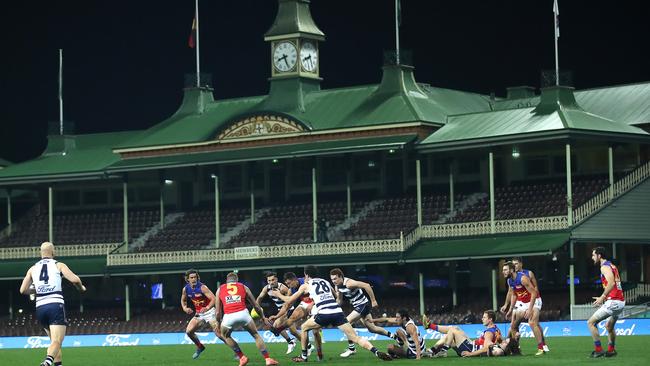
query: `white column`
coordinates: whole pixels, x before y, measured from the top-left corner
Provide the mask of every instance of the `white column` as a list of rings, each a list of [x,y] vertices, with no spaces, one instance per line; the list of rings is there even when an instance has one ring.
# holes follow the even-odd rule
[[[53,189],[51,185],[49,188],[48,186],[48,235],[49,241],[53,243],[54,242],[53,233]]]
[[[10,321],[11,320],[13,320],[13,291],[9,289],[8,293],[9,307],[8,312]]]
[[[312,205],[313,213],[312,211],[313,225],[313,242],[317,242],[318,217],[317,212],[317,195],[316,188],[317,190],[316,183],[316,167],[312,167]]]
[[[416,159],[416,188],[417,210],[417,220],[418,226],[422,226],[422,203],[421,180],[421,163],[420,159]]]
[[[159,204],[160,218],[160,225],[161,229],[164,229],[164,214],[165,216],[164,209],[164,186],[165,188],[164,181],[160,186],[160,200]]]
[[[11,190],[7,188],[6,192],[7,196],[7,220],[8,234],[11,235],[12,229],[12,216],[11,195]]]
[[[496,269],[492,269],[491,272],[491,279],[492,299],[492,309],[498,309],[497,296],[497,282]]]
[[[352,215],[351,191],[351,171],[349,168],[346,173],[346,190],[347,210],[347,218],[350,219]]]
[[[255,224],[255,197],[254,193],[255,187],[253,178],[251,178],[250,181],[250,210],[251,224]]]
[[[124,251],[128,253],[129,249],[128,236],[128,186],[126,180],[123,183],[123,235],[124,247]]]
[[[567,193],[566,197],[567,203],[567,222],[568,226],[573,226],[573,218],[572,195],[572,188],[571,165],[571,149],[570,144],[566,144],[566,187]]]
[[[455,208],[454,197],[455,196],[454,189],[453,163],[450,163],[449,170],[449,192],[450,208],[450,212],[453,212]]]
[[[640,246],[640,282],[643,283],[645,282],[645,276],[644,274],[645,268],[644,261],[645,263],[644,250],[644,245]]]
[[[130,312],[131,314],[130,307],[130,302],[129,285],[127,284],[125,284],[125,318],[127,322],[130,321]]]
[[[618,243],[614,242],[612,244],[612,259],[617,259],[617,244]]]
[[[219,181],[217,175],[213,175],[214,183],[214,189],[215,211],[215,247],[218,248],[220,247],[220,207],[219,203],[220,198],[219,193]]]
[[[490,223],[491,233],[495,233],[495,199],[494,194],[494,175],[493,152],[489,152],[489,178],[490,212]]]
[[[424,295],[424,288],[423,273],[419,271],[419,305],[420,313],[418,314],[425,314]]]
[[[570,304],[571,306],[575,305],[575,286],[574,281],[575,277],[574,254],[574,242],[572,241],[570,242],[569,251],[569,278],[570,300]]]
[[[614,194],[614,183],[613,162],[613,148],[610,146],[608,149],[608,160],[609,180],[610,188],[609,193],[610,191],[609,198],[613,200]]]

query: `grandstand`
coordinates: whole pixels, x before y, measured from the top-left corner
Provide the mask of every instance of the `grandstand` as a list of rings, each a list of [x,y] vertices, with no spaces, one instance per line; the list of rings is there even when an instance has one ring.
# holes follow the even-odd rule
[[[201,270],[203,282],[214,288],[234,268],[254,292],[262,288],[262,270],[299,271],[304,264],[344,268],[351,276],[373,282],[380,304],[376,317],[405,307],[415,314],[431,312],[438,322],[456,322],[501,304],[506,289],[499,275],[503,258],[526,256],[526,266],[536,271],[545,298],[543,321],[570,318],[570,306],[588,302],[598,285],[588,254],[596,244],[613,249],[626,287],[646,283],[650,272],[650,179],[650,82],[580,90],[567,85],[510,88],[504,98],[436,87],[415,80],[413,65],[388,57],[378,84],[321,90],[319,68],[307,69],[298,63],[287,71],[272,66],[268,95],[215,100],[210,85],[188,86],[176,113],[146,130],[82,134],[49,135],[47,148],[38,158],[16,163],[0,161],[0,197],[7,205],[0,228],[0,292],[10,300],[1,304],[0,336],[40,334],[28,300],[16,295],[20,279],[38,255],[37,246],[46,239],[56,244],[58,257],[84,278],[90,290],[84,297],[68,291],[73,334],[183,331],[188,317],[178,309],[184,271],[191,267]],[[286,41],[295,47],[317,46],[325,37],[307,11],[294,12],[280,6],[275,23],[264,36],[272,49]],[[162,298],[151,298],[153,284],[163,284]],[[285,1],[297,7],[309,7],[307,2]]]

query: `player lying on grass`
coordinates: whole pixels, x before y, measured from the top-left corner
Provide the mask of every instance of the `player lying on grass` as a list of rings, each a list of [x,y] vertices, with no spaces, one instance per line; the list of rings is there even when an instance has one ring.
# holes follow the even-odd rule
[[[387,350],[389,355],[394,358],[420,359],[423,357],[430,357],[431,353],[426,350],[425,341],[421,335],[417,326],[406,310],[399,310],[394,318],[384,318],[372,319],[369,321],[394,324],[400,327],[395,333],[397,337],[398,344],[390,344]]]
[[[500,356],[520,354],[519,343],[520,336],[518,332],[506,339],[503,339],[500,331],[494,323],[496,315],[493,310],[487,310],[483,313],[482,322],[486,328],[478,339],[472,341],[466,333],[456,326],[442,326],[431,323],[425,317],[424,321],[425,327],[439,332],[445,335],[432,347],[433,358],[447,357],[447,352],[450,348],[454,349],[459,356],[463,357],[486,356]]]

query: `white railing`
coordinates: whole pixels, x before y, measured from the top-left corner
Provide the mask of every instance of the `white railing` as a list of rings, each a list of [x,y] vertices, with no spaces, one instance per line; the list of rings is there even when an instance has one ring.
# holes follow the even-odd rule
[[[116,254],[108,254],[107,259],[107,266],[114,266],[173,263],[231,261],[246,259],[283,258],[309,256],[351,254],[368,254],[394,252],[401,252],[403,247],[401,239],[394,239],[320,243],[294,244],[256,247],[248,247],[243,251],[236,252],[236,249],[221,249],[163,252]]]
[[[595,196],[573,211],[574,224],[583,220],[607,204],[614,199],[620,196],[650,176],[650,160],[636,169],[618,181],[614,183],[613,188],[611,185]]]
[[[111,251],[118,247],[121,243],[105,243],[101,244],[89,244],[67,245],[55,245],[55,255],[58,257],[93,256],[101,256],[106,255]],[[0,248],[0,260],[13,259],[40,258],[40,247],[12,247],[8,248]]]
[[[519,219],[499,220],[495,220],[494,230],[494,234],[512,233],[521,232],[548,231],[567,229],[567,220],[566,216],[551,216],[549,217],[525,218]],[[440,238],[466,236],[472,236],[492,234],[490,221],[479,221],[481,222],[458,223],[430,225],[423,225],[421,236],[425,238]]]
[[[650,284],[644,283],[639,283],[633,288],[624,291],[624,296],[628,304],[632,303],[636,301],[641,297],[650,297]]]

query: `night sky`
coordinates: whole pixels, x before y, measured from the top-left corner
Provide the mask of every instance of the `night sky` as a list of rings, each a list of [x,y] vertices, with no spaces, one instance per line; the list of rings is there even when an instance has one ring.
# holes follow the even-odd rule
[[[0,36],[3,48],[0,72],[0,124],[0,158],[21,162],[39,155],[45,147],[48,121],[58,121],[58,48],[64,48],[64,81],[65,119],[75,122],[77,134],[148,128],[172,114],[181,103],[184,74],[194,71],[194,51],[187,46],[194,9],[194,0],[106,0],[28,1],[10,0],[3,3],[0,13]],[[504,96],[506,86],[527,85],[540,87],[540,70],[554,68],[552,0],[466,1],[402,0],[401,44],[403,49],[412,49],[416,80],[436,86]],[[648,2],[560,0],[560,68],[572,71],[575,87],[579,89],[601,86],[650,81],[650,64],[647,51],[650,33]],[[212,73],[216,99],[267,94],[270,71],[270,45],[262,40],[275,16],[278,0],[202,0],[200,4],[201,26],[201,71]],[[320,70],[323,89],[380,82],[383,50],[394,49],[394,0],[311,0],[312,16],[327,38],[320,48]]]

